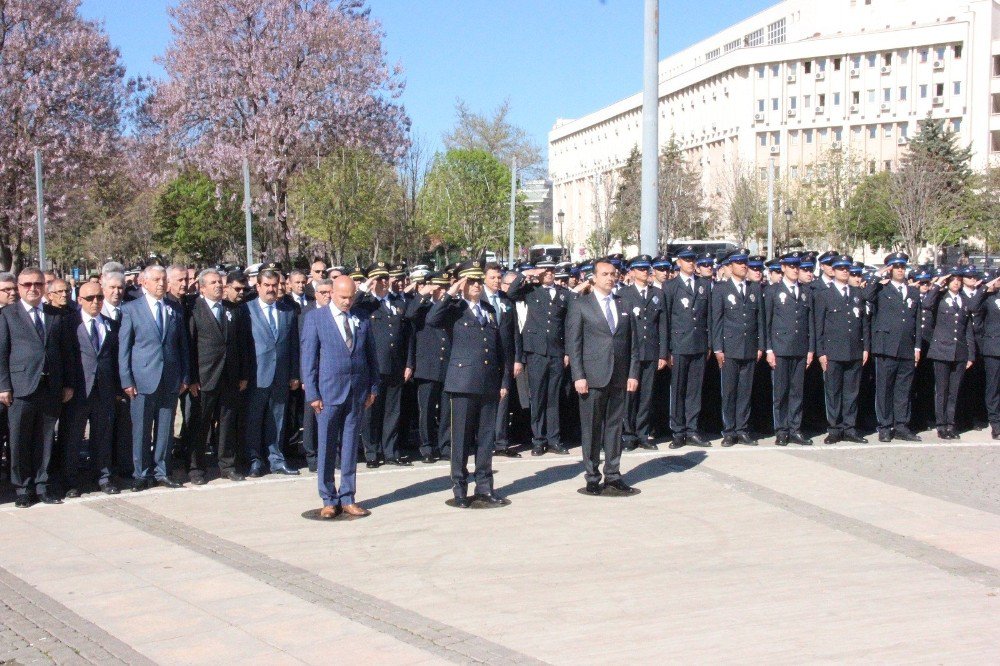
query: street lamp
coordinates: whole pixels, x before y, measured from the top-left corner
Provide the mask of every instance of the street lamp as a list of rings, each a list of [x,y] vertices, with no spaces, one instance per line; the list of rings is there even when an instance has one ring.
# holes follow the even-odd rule
[[[561,208],[557,214],[559,225],[559,240],[560,248],[564,248],[564,222],[565,214]]]
[[[788,206],[784,212],[786,221],[786,251],[790,245],[790,226],[793,215],[793,210]]]

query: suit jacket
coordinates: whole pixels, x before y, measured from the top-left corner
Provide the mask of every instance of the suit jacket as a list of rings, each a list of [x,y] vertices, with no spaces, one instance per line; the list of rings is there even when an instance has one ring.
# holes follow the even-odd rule
[[[285,293],[279,300],[291,306],[300,314],[304,307],[315,301],[315,296],[311,296],[307,293],[304,293],[305,304],[300,303],[299,300],[290,293]]]
[[[496,295],[499,306],[499,310],[494,306],[503,344],[503,348],[508,357],[504,364],[511,364],[520,357],[521,351],[520,346],[523,341],[517,334],[517,314],[515,303],[503,291],[498,291]],[[487,293],[484,287],[481,294],[481,301],[492,306],[494,304],[489,301]]]
[[[376,356],[378,360],[378,369],[381,374],[401,381],[405,368],[414,368],[415,342],[413,338],[411,322],[406,318],[407,303],[404,299],[390,296],[389,300],[396,313],[391,313],[374,295],[366,292],[358,292],[353,310],[368,318],[371,331],[375,339]]]
[[[296,311],[289,304],[278,301],[274,302],[278,323],[278,333],[275,337],[261,307],[261,301],[255,299],[240,306],[234,318],[240,352],[240,379],[247,380],[250,387],[268,388],[276,384],[283,385],[299,378],[299,338]]]
[[[496,311],[487,302],[481,302],[480,307],[487,319],[484,325],[478,320],[465,300],[445,294],[440,301],[434,303],[427,315],[427,325],[448,330],[451,340],[451,348],[444,386],[445,392],[478,395],[488,399],[498,400],[500,388],[509,388],[512,369],[507,361],[514,355],[505,350]]]
[[[134,387],[142,394],[154,394],[161,385],[167,390],[177,393],[182,383],[190,383],[188,340],[183,313],[179,307],[164,299],[164,333],[162,339],[144,295],[122,305],[122,316],[119,332],[119,370],[122,388]]]
[[[793,294],[783,280],[768,287],[764,292],[765,320],[765,351],[771,350],[776,356],[797,357],[806,357],[810,352],[815,351],[815,336],[814,319],[812,315],[813,299],[818,290],[813,288],[798,286],[798,298],[792,298]]]
[[[43,374],[49,377],[49,388],[59,392],[64,387],[77,385],[76,373],[77,368],[76,357],[77,351],[71,323],[58,309],[43,304],[45,339],[40,338],[29,315],[19,301],[0,310],[0,392],[12,391],[15,397],[27,397],[37,390]]]
[[[869,321],[866,311],[866,303],[862,298],[860,288],[847,286],[848,293],[846,299],[837,287],[816,291],[814,301],[815,353],[819,356],[827,356],[828,360],[837,361],[855,361],[863,359],[863,352],[870,350]]]
[[[955,303],[949,290],[943,290],[937,285],[933,285],[924,295],[921,304],[923,308],[934,312],[934,326],[927,357],[933,360],[956,362],[963,362],[974,360],[976,355],[976,347],[970,307],[979,308],[979,303],[969,303],[969,298],[960,293],[961,305]]]
[[[868,302],[874,305],[875,310],[871,325],[871,348],[873,353],[894,358],[910,359],[914,358],[914,352],[920,345],[921,313],[919,288],[907,285],[905,297],[890,283],[883,285],[881,281],[872,281],[862,290],[862,297]]]
[[[431,326],[426,322],[427,315],[434,303],[429,296],[410,301],[407,306],[406,317],[412,324],[414,335],[415,358],[414,379],[444,382],[450,353],[450,336],[444,329]]]
[[[99,350],[95,350],[90,338],[88,327],[84,325],[82,315],[78,313],[74,318],[76,343],[76,348],[80,352],[74,357],[79,366],[75,374],[74,397],[82,399],[88,398],[95,387],[109,399],[121,393],[120,379],[118,365],[118,325],[99,314],[97,318],[104,324],[106,333]]]
[[[694,277],[694,289],[688,289],[680,275],[667,283],[664,290],[665,306],[665,321],[669,336],[669,350],[671,354],[706,354],[709,349],[709,314],[711,298],[711,289],[710,282],[704,278]]]
[[[723,352],[726,357],[745,360],[755,359],[758,352],[764,352],[764,306],[762,293],[759,283],[744,281],[745,296],[741,296],[733,280],[726,280],[716,284],[712,291],[711,321],[712,349],[716,352]]]
[[[613,333],[596,293],[581,294],[571,300],[566,322],[567,348],[573,381],[586,379],[589,386],[600,389],[606,387],[625,388],[627,378],[637,379],[639,375],[639,357],[632,319],[621,297],[612,294],[612,306],[618,313],[615,329]]]
[[[665,302],[663,290],[650,284],[647,288],[646,296],[644,299],[635,284],[621,288],[618,293],[632,318],[632,325],[636,328],[637,350],[640,361],[654,361],[668,358],[669,352],[668,330],[665,321]]]
[[[547,356],[561,357],[565,355],[565,318],[567,313],[568,303],[572,296],[571,292],[563,287],[555,286],[555,299],[550,296],[549,288],[527,281],[523,275],[519,275],[510,283],[507,294],[514,302],[523,301],[527,307],[525,325],[520,329],[521,340],[518,346],[522,354],[515,360],[525,363],[524,351]]]
[[[978,320],[980,327],[979,333],[976,337],[978,350],[981,355],[993,357],[1000,357],[1000,292],[984,293],[977,304]]]
[[[222,300],[222,319],[217,319],[204,298],[199,298],[193,306],[188,325],[190,340],[190,371],[192,383],[199,383],[203,391],[214,391],[220,388],[227,388],[235,390],[240,379],[241,347],[233,321],[237,308]]]
[[[373,338],[368,320],[363,313],[350,312],[354,325],[354,343],[352,349],[348,349],[342,335],[338,330],[332,313],[329,307],[311,309],[303,318],[303,327],[301,335],[301,369],[306,405],[320,398],[326,407],[344,404],[350,399],[357,405],[363,402],[369,394],[377,394],[379,389],[379,376]]]

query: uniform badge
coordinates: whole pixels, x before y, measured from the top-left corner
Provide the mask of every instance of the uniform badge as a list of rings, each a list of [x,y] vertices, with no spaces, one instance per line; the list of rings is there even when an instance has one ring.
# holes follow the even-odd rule
[[[853,309],[853,313],[856,319],[860,317],[860,310],[858,307],[854,307]]]
[[[855,296],[853,300],[854,300],[855,303],[859,303],[859,297]]]
[[[750,294],[749,297],[749,299],[752,303],[756,301],[755,294]]]
[[[801,295],[801,299],[804,303],[807,299],[806,294],[804,293],[802,293]]]
[[[560,300],[565,301],[565,296],[564,294],[560,294]]]
[[[687,297],[683,297],[682,299],[681,297],[681,303],[684,308],[688,308],[689,306],[690,301]]]
[[[728,300],[730,304],[735,305],[736,305],[736,300],[734,295],[730,293],[727,300]]]
[[[913,304],[913,302],[911,298],[907,298],[906,301],[907,306],[908,308],[912,308]]]
[[[227,321],[232,321],[232,312],[227,310],[225,314],[226,314],[226,317]]]
[[[1000,299],[995,299],[994,302],[998,309],[1000,309]]]
[[[494,314],[492,313],[487,313],[487,321],[491,323],[495,322],[494,321]]]
[[[784,305],[786,301],[787,297],[787,296],[784,292],[780,292],[782,293],[779,293],[779,298],[780,304]]]
[[[353,315],[352,314],[351,319],[352,324],[356,327],[360,326],[360,322],[359,318]]]
[[[653,296],[652,299],[652,301],[654,304],[658,304],[658,298],[657,296]]]
[[[634,307],[633,309],[633,313],[636,317],[637,316],[640,314],[640,308],[638,307]]]
[[[703,295],[704,293],[704,287],[702,284],[700,287],[699,285],[698,291],[699,295]]]

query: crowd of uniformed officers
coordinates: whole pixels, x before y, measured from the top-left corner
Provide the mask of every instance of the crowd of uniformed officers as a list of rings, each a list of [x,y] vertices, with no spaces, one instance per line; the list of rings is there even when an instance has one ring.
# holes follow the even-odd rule
[[[76,282],[35,268],[0,275],[0,397],[5,454],[18,506],[58,502],[96,487],[108,493],[204,483],[215,474],[237,481],[270,473],[292,475],[317,466],[316,412],[303,400],[299,336],[309,312],[330,306],[333,278],[346,274],[359,286],[351,314],[365,321],[374,341],[379,390],[361,418],[359,455],[370,468],[450,459],[454,494],[468,505],[466,463],[475,457],[475,496],[499,503],[492,484],[492,456],[567,454],[566,443],[582,442],[588,493],[630,492],[618,469],[621,450],[657,449],[656,439],[667,439],[670,448],[711,445],[705,434],[722,432],[721,446],[757,445],[756,434],[774,434],[777,446],[812,444],[808,431],[826,430],[825,443],[866,442],[863,431],[877,432],[879,441],[919,441],[918,431],[933,427],[939,439],[956,439],[961,429],[990,426],[993,440],[1000,437],[1000,278],[971,266],[937,269],[910,266],[906,253],[891,253],[874,273],[841,252],[790,252],[768,261],[739,247],[717,257],[688,246],[671,256],[608,257],[571,265],[548,258],[509,267],[474,259],[439,270],[378,262],[354,271],[320,261],[285,274],[279,264],[192,269],[155,263],[127,271],[117,263]]]

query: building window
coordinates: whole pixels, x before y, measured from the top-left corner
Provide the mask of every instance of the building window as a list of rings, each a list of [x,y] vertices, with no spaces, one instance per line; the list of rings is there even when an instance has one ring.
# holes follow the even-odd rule
[[[762,166],[759,170],[759,174],[761,179],[763,180],[767,178],[767,168]]]
[[[798,179],[798,166],[793,164],[790,168],[789,172],[791,179],[795,180]]]
[[[826,98],[825,94],[818,94],[817,99],[818,97],[818,106],[823,107],[827,106],[826,105]]]
[[[762,114],[765,110],[765,100],[763,99],[758,99],[757,102],[757,111]]]
[[[713,50],[706,53],[706,60],[712,60],[719,57],[721,54],[721,49],[717,48]]]
[[[840,106],[841,104],[841,94],[840,92],[836,92],[834,93],[833,94],[834,106]]]
[[[993,64],[992,68],[994,77],[1000,77],[1000,55],[994,55],[992,59]]]
[[[890,102],[891,100],[891,88],[884,88],[883,91],[883,101],[886,102]]]
[[[908,51],[903,50],[898,53],[899,64],[903,65],[907,64],[908,56]]]
[[[804,62],[803,63],[803,69],[804,73],[808,75],[812,73],[812,61],[806,61]]]
[[[786,64],[787,71],[791,74],[796,74],[798,69],[798,62],[792,62]]]
[[[771,72],[771,76],[774,77],[779,77],[780,67],[778,64],[773,64],[770,66]]]
[[[736,39],[724,45],[723,49],[725,53],[728,53],[739,48],[742,40]]]
[[[811,106],[811,95],[804,95],[803,98],[803,106],[806,110],[807,109]]]
[[[808,165],[805,169],[805,173],[807,178],[812,179],[814,174],[814,168],[812,165]]]
[[[952,122],[952,132],[958,133],[961,131],[962,121],[961,119],[954,119]]]
[[[929,58],[929,49],[921,49],[919,52],[919,63],[927,63]]]
[[[956,80],[953,84],[953,94],[956,95],[960,95],[961,93],[961,82]]]
[[[892,124],[883,124],[883,138],[892,138],[893,134],[892,129]]]
[[[758,133],[759,144],[762,148],[767,146],[767,135],[764,133],[760,133],[759,135]]]
[[[944,83],[935,83],[935,96],[940,97],[944,96]]]
[[[851,131],[853,141],[858,142],[860,141],[862,134],[862,127],[858,126],[852,126]]]
[[[884,53],[883,56],[883,65],[886,66],[891,66],[892,64],[892,54],[891,52],[889,53]]]
[[[780,132],[771,132],[771,145],[778,146],[780,145]]]
[[[869,89],[867,92],[867,99],[869,103],[875,103],[876,101],[876,90],[874,89]]]
[[[902,123],[899,125],[900,135],[900,136],[904,138],[908,137],[908,124],[906,123]]]
[[[963,48],[962,44],[957,44],[953,46],[953,58],[959,61],[962,57]]]
[[[991,132],[991,147],[990,145],[991,152],[1000,152],[1000,131],[995,130]]]
[[[789,146],[797,146],[798,144],[799,134],[798,130],[789,130]]]
[[[744,39],[745,45],[751,47],[763,45],[764,35],[763,27],[746,35]]]
[[[868,54],[866,57],[867,63],[868,68],[874,68],[876,65],[876,54]]]
[[[860,69],[861,65],[861,55],[856,55],[851,57],[851,64],[853,69]]]
[[[926,84],[920,84],[919,88],[920,94],[920,98],[924,100],[927,96],[928,90],[928,85]]]
[[[891,160],[887,160],[883,162],[884,171],[890,172],[892,167],[892,162]]]
[[[797,108],[797,98],[793,96],[789,98],[789,109],[793,110]]]
[[[907,87],[905,86],[900,86],[899,91],[899,101],[906,101],[907,99]]]
[[[826,59],[819,59],[816,61],[817,67],[817,71],[820,72],[825,72],[826,70]]]
[[[779,109],[779,98],[772,98],[772,110],[774,111],[778,111]]]
[[[833,59],[834,72],[835,71],[841,71],[842,62],[842,58],[841,57],[837,57]]]
[[[872,125],[868,126],[868,131],[869,139],[875,139],[877,136],[877,128],[875,125]]]
[[[875,160],[870,160],[869,163],[868,167],[869,174],[875,174],[876,172],[876,164],[877,164]]]
[[[992,107],[992,114],[1000,114],[1000,94],[996,93],[991,95]]]
[[[813,130],[811,129],[804,130],[805,144],[813,144]]]
[[[945,47],[937,47],[935,50],[937,60],[943,61],[945,57]]]
[[[834,140],[840,142],[838,141],[842,141],[842,128],[836,128],[834,131]]]
[[[757,78],[759,79],[763,79],[765,75],[765,67],[763,66],[757,66],[756,69]]]
[[[786,26],[786,22],[784,18],[768,25],[768,43],[771,45],[784,43],[786,38],[785,30]]]
[[[858,105],[860,102],[860,92],[858,91],[852,91],[851,95],[852,97],[852,105]]]

